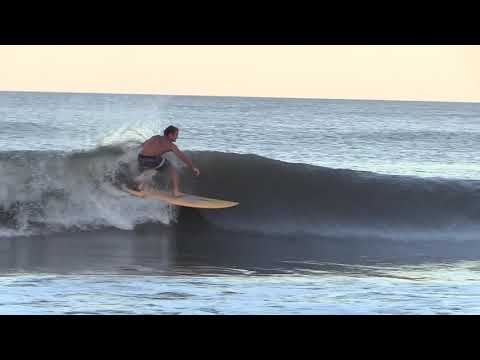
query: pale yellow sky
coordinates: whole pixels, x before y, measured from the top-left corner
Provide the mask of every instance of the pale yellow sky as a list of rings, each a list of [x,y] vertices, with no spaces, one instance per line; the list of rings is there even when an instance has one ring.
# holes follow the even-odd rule
[[[46,91],[153,94],[282,97],[348,99],[370,99],[480,102],[480,46],[312,46],[269,46],[265,45],[247,46],[207,46],[203,45],[187,46],[81,46],[77,45],[61,46],[6,46],[0,47],[0,91]]]

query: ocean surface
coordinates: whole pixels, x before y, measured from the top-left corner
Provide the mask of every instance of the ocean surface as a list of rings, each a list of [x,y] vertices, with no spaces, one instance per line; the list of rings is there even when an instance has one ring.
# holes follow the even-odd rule
[[[0,314],[480,314],[480,103],[411,102],[176,96],[0,92]],[[239,202],[237,207],[221,210],[200,210],[170,206],[162,202],[132,197],[119,188],[138,174],[136,158],[142,142],[171,124],[181,128],[177,143],[202,171],[197,179],[173,154],[167,155],[181,175],[181,191]],[[161,175],[154,178],[156,188],[168,188],[168,181]]]

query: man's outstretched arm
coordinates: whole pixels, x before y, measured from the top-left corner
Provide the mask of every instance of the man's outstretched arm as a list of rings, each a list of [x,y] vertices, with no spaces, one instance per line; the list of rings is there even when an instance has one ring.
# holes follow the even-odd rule
[[[177,146],[172,144],[172,150],[175,154],[178,157],[186,164],[190,167],[196,176],[198,176],[200,173],[199,169],[195,167],[194,167],[193,163],[183,152],[179,150]]]

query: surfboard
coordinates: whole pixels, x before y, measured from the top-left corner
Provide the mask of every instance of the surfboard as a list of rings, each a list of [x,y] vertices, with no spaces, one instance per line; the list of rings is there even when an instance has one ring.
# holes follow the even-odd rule
[[[194,208],[217,209],[233,207],[239,204],[238,202],[234,202],[223,200],[182,193],[182,195],[176,197],[171,194],[164,191],[153,190],[137,191],[130,189],[125,186],[121,186],[123,190],[135,196],[146,199],[153,199],[163,201],[175,205]]]

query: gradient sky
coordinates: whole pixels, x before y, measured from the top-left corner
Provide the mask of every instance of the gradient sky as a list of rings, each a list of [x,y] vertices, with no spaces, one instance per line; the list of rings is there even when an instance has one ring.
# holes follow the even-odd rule
[[[65,46],[35,45],[9,46],[1,45],[0,50],[0,91],[43,91],[188,95],[245,96],[343,99],[370,99],[480,102],[480,46],[430,46],[426,45],[406,46],[277,46],[260,45],[250,46],[207,46],[203,45],[187,46],[85,46],[73,45]]]

